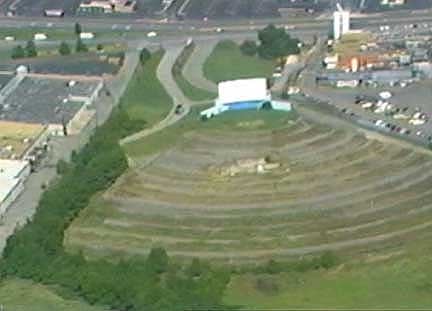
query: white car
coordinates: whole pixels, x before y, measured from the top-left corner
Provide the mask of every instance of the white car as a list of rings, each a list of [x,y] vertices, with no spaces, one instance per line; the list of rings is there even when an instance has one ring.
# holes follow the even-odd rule
[[[396,114],[392,117],[395,119],[406,119],[404,120],[411,118],[407,115],[403,114],[399,113],[401,114]]]
[[[362,108],[364,109],[368,109],[373,107],[374,104],[371,102],[367,102],[363,104],[362,103]]]
[[[147,32],[147,37],[150,38],[156,37],[157,35],[157,33],[153,31],[148,33]]]
[[[408,123],[416,126],[421,125],[422,125],[426,122],[425,120],[417,119],[410,119],[408,122]]]
[[[378,127],[383,128],[387,125],[386,124],[383,120],[377,120],[376,122],[375,120],[375,125]]]

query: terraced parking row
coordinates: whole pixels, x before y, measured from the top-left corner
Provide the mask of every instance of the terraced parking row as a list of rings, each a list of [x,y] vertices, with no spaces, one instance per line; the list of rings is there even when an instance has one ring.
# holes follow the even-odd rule
[[[358,132],[311,123],[299,118],[281,128],[267,129],[200,129],[186,133],[175,147],[160,154],[149,165],[128,173],[108,192],[97,198],[67,233],[65,241],[71,251],[81,250],[92,256],[128,256],[147,253],[152,246],[163,246],[171,255],[181,257],[199,257],[243,261],[317,253],[327,250],[355,253],[373,249],[377,251],[391,247],[401,247],[427,235],[432,224],[432,162],[429,154],[394,145],[367,139]],[[238,161],[262,159],[281,165],[264,173],[242,172],[235,174],[221,174],[224,168],[238,165]]]

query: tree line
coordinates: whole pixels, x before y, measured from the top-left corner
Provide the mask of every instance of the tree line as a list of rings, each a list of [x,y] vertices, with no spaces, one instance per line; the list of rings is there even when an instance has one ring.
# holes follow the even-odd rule
[[[15,46],[12,50],[11,57],[12,59],[31,58],[38,56],[38,51],[34,40],[28,40],[25,47],[19,45]],[[79,23],[75,23],[74,30],[76,37],[75,49],[73,50],[77,53],[86,52],[89,50],[87,46],[83,41],[80,36],[82,32],[82,27]],[[61,55],[68,55],[72,53],[72,49],[68,43],[62,40],[58,48],[58,53]],[[103,44],[98,44],[96,48],[99,51],[103,50]]]
[[[240,47],[241,51],[246,55],[253,56],[257,55],[264,59],[270,59],[270,60],[283,58],[291,54],[298,54],[300,51],[299,45],[300,41],[296,38],[292,38],[285,30],[284,28],[279,28],[272,24],[270,24],[258,32],[258,38],[259,44],[253,40],[247,40],[242,43]]]
[[[31,279],[36,282],[60,285],[68,294],[80,296],[92,304],[99,304],[122,310],[180,310],[210,306],[215,307],[221,306],[222,295],[229,278],[228,273],[205,264],[197,259],[188,264],[181,264],[171,261],[164,249],[158,248],[152,249],[147,257],[139,257],[121,261],[117,263],[101,260],[87,261],[82,254],[68,254],[63,247],[64,232],[79,212],[87,206],[91,197],[98,192],[106,190],[127,169],[127,159],[117,141],[122,138],[143,128],[145,120],[131,120],[121,103],[106,123],[97,129],[86,146],[80,151],[73,154],[71,162],[62,168],[62,177],[43,193],[33,219],[28,221],[26,225],[20,228],[8,239],[1,262],[0,269],[3,277],[10,276]]]

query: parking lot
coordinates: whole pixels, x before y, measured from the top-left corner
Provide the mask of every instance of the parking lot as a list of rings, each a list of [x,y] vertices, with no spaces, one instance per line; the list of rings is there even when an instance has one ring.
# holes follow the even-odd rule
[[[37,16],[42,16],[45,9],[63,9],[66,15],[74,15],[76,9],[81,1],[79,0],[7,0],[1,3],[1,9],[2,13],[13,12],[18,15]]]
[[[432,81],[420,81],[404,88],[397,87],[389,88],[368,88],[338,89],[330,87],[321,87],[308,90],[308,95],[317,98],[334,106],[341,112],[357,120],[360,119],[363,124],[375,127],[379,130],[423,142],[429,144],[432,140],[432,121],[430,121],[432,114],[432,104],[430,100],[432,93]],[[379,92],[391,92],[391,98],[385,99],[380,98]]]

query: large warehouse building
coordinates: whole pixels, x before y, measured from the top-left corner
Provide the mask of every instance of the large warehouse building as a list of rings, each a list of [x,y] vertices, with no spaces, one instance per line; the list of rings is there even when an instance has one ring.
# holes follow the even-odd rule
[[[36,124],[47,126],[51,135],[77,134],[84,125],[85,126],[95,111],[88,109],[88,106],[97,98],[99,93],[103,86],[102,80],[90,80],[88,79],[80,81],[57,78],[37,77],[24,75],[0,100],[0,121]]]
[[[0,215],[3,215],[9,207],[21,193],[24,188],[24,183],[26,179],[30,173],[30,165],[28,161],[14,160],[4,160],[0,159]]]
[[[254,78],[250,79],[243,79],[219,82],[218,87],[218,97],[215,101],[214,106],[201,112],[201,116],[210,118],[226,111],[245,110],[255,109],[256,110],[261,109],[267,102],[273,109],[284,110],[291,110],[291,105],[288,103],[277,102],[273,101],[265,78]]]

